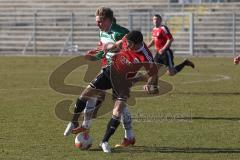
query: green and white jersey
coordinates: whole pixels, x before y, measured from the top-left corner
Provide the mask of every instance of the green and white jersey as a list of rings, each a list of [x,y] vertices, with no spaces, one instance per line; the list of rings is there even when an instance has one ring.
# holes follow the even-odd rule
[[[101,42],[103,46],[104,45],[108,43],[115,43],[123,38],[129,31],[129,30],[117,24],[113,23],[112,24],[108,32],[101,31],[99,32],[100,42]],[[111,52],[107,52],[109,53],[106,53],[106,58],[109,65],[111,62],[111,57],[116,53]],[[105,57],[100,57],[103,58]]]

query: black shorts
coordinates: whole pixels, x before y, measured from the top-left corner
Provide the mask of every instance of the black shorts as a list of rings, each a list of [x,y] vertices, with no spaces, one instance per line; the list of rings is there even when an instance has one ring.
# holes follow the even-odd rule
[[[101,71],[91,83],[90,81],[90,86],[93,88],[101,90],[105,90],[112,89],[113,99],[117,99],[126,101],[129,96],[130,89],[132,85],[132,82],[119,74],[113,67],[108,66],[104,68]]]
[[[173,53],[171,49],[167,49],[164,53],[160,55],[161,54],[156,53],[155,57],[154,58],[154,62],[161,64],[163,64],[169,68],[173,68],[174,66],[174,60],[173,62],[174,58]]]
[[[95,79],[90,82],[90,86],[93,88],[101,90],[107,90],[112,88],[112,86],[110,78],[110,67],[104,67],[106,68],[102,68],[100,73],[95,77]]]

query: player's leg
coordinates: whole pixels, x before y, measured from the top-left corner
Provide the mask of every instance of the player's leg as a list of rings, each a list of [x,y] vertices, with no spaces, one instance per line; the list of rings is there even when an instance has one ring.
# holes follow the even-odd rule
[[[89,98],[89,97],[85,95],[91,95],[95,92],[89,85],[83,92],[79,98],[78,97],[75,104],[74,113],[72,119],[68,124],[64,132],[64,136],[68,136],[71,133],[75,133],[73,134],[79,133],[75,131],[78,127],[79,125],[78,120],[80,115],[84,110],[86,106],[87,102]]]
[[[108,123],[107,128],[105,132],[104,136],[101,143],[101,146],[104,152],[109,153],[111,152],[110,146],[109,146],[108,142],[110,138],[115,132],[118,127],[119,126],[122,113],[123,110],[125,106],[126,106],[125,101],[117,99],[115,102],[114,106],[113,113],[112,117]]]
[[[92,115],[94,111],[96,105],[97,99],[97,98],[92,97],[91,99],[90,97],[86,104],[86,106],[84,110],[84,118],[81,126],[86,129],[89,129],[91,125],[92,119]]]
[[[134,145],[135,141],[135,139],[132,126],[132,119],[131,114],[127,107],[127,103],[123,103],[126,105],[123,108],[121,117],[122,127],[123,125],[125,135],[121,143],[114,146],[117,147],[126,147],[130,145]],[[113,99],[116,99],[125,100],[129,97],[129,93],[130,89],[129,89],[132,85],[132,79],[128,79],[126,80],[125,78],[121,79],[122,78],[115,79],[113,78],[112,82],[114,82],[113,95]]]
[[[100,91],[96,94],[98,95],[97,97],[99,98],[93,97],[89,98],[89,99],[86,104],[86,106],[84,110],[84,119],[82,123],[81,127],[88,130],[89,129],[90,129],[92,121],[93,115],[94,114],[96,115],[97,113],[96,108],[98,109],[100,107],[101,103],[104,99],[105,96],[105,92],[104,91]],[[103,99],[101,99],[102,97]]]
[[[132,119],[131,114],[128,109],[127,106],[127,103],[125,103],[126,106],[123,108],[121,117],[122,127],[123,125],[125,135],[121,143],[120,144],[116,144],[115,147],[126,147],[130,145],[134,145],[135,141],[135,139],[132,127]],[[118,98],[117,99],[117,94],[113,88],[113,100],[117,100]],[[126,94],[128,94],[127,92]],[[120,99],[122,99],[121,97]]]
[[[77,127],[72,130],[72,133],[75,134],[86,131],[88,132],[91,126],[92,120],[92,116],[96,107],[98,101],[96,97],[89,97],[89,98],[86,103],[85,109],[83,111],[83,121],[81,125]]]
[[[129,111],[127,106],[126,105],[123,109],[121,117],[121,121],[125,132],[125,135],[121,143],[120,144],[116,144],[115,147],[127,147],[135,144],[135,138],[132,127],[132,120],[131,113]],[[126,102],[125,104],[127,105]]]
[[[98,104],[103,101],[105,96],[105,90],[110,89],[111,87],[111,82],[109,78],[108,79],[109,71],[108,69],[103,69],[101,73],[90,83],[90,85],[93,91],[91,92],[86,92],[81,96],[89,99],[87,100],[86,104],[86,107],[85,107],[83,115],[84,115],[84,119],[81,126],[74,129],[73,132],[76,133],[82,132],[85,131],[89,131],[92,121],[92,116],[96,107],[96,105],[100,105]],[[103,99],[100,98],[102,97]]]
[[[131,81],[126,79],[125,77],[119,76],[116,73],[118,72],[114,72],[114,68],[112,68],[113,70],[111,73],[111,80],[113,88],[113,96],[117,97],[116,98],[113,111],[112,117],[108,123],[107,128],[105,132],[105,134],[102,140],[101,146],[104,152],[108,153],[111,152],[108,142],[110,138],[114,133],[118,126],[119,126],[122,113],[124,109],[127,105],[126,106],[126,101],[129,96],[130,89],[132,85],[132,83]]]
[[[185,66],[189,66],[193,68],[195,67],[194,63],[187,59],[186,59],[181,63],[174,67],[174,63],[173,60],[174,58],[173,53],[171,49],[168,49],[166,52],[168,59],[168,72],[170,76],[172,76],[176,74],[182,70]]]
[[[103,93],[105,94],[101,94],[100,98],[99,96],[96,102],[96,105],[94,110],[92,114],[92,117],[93,119],[97,117],[97,115],[98,111],[102,104],[105,99],[105,95],[107,94]]]
[[[88,85],[86,89],[85,89],[77,100],[75,105],[74,114],[72,120],[73,123],[78,123],[78,119],[80,115],[81,112],[85,109],[86,105],[89,100],[91,101],[91,97],[92,99],[93,95],[96,95],[98,91],[93,88],[89,85]]]
[[[78,133],[87,130],[86,128],[82,127],[82,125],[79,127],[78,123],[78,119],[80,115],[80,113],[84,110],[85,115],[84,118],[87,121],[83,121],[83,125],[85,126],[90,125],[91,121],[88,119],[91,119],[92,114],[92,110],[94,110],[96,104],[96,100],[93,98],[100,94],[102,94],[104,89],[109,89],[110,86],[109,85],[110,82],[107,83],[106,81],[105,70],[102,70],[91,83],[87,87],[82,93],[80,97],[77,101],[75,106],[74,113],[72,120],[67,126],[64,133],[65,136],[69,135],[71,133],[77,134]],[[84,108],[88,105],[87,109]]]
[[[173,62],[174,58],[172,50],[168,49],[167,49],[164,54],[165,56],[165,64],[167,67],[167,73],[169,76],[173,76],[174,75],[178,72],[174,66],[174,60]]]
[[[80,115],[80,114],[84,109],[86,104],[86,100],[84,100],[80,98],[79,97],[76,101],[75,107],[74,109],[74,113],[72,119],[68,124],[64,132],[64,136],[68,136],[71,132],[72,134],[72,131],[73,129],[78,127],[79,126],[78,119]]]
[[[134,135],[132,129],[132,119],[131,114],[128,109],[127,104],[125,103],[126,105],[123,109],[121,119],[123,126],[123,127],[125,130],[125,138],[129,139],[133,139],[134,137]]]
[[[71,121],[77,128],[78,124],[79,126],[78,119],[82,111],[85,109],[86,103],[87,100],[80,97],[78,97],[76,101],[74,109],[74,113]]]
[[[193,62],[187,59],[186,58],[183,62],[173,68],[175,69],[175,74],[181,71],[185,66],[189,66],[193,68],[195,68],[195,66]]]

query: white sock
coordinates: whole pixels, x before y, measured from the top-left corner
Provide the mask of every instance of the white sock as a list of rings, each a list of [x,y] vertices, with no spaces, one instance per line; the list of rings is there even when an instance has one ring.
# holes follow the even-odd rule
[[[84,110],[84,119],[82,123],[82,126],[85,128],[89,129],[91,127],[92,119],[92,114],[95,108],[96,103],[97,99],[95,98],[91,98],[86,102],[86,106]]]
[[[123,126],[123,127],[125,130],[125,138],[130,139],[134,138],[134,136],[132,128],[131,113],[129,111],[127,105],[125,108],[124,106],[123,113],[121,118]]]
[[[131,129],[129,130],[125,130],[125,138],[130,139],[134,138],[133,130]]]
[[[87,129],[89,129],[91,126],[92,120],[84,120],[82,123],[82,127],[83,127]]]

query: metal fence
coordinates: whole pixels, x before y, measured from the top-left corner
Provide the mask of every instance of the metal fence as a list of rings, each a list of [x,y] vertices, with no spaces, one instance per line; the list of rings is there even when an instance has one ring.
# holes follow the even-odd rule
[[[166,13],[162,14],[163,19],[163,23],[168,26],[173,35],[175,40],[172,45],[172,49],[174,50],[176,54],[204,55],[236,55],[240,50],[240,42],[239,44],[240,36],[239,32],[240,30],[239,23],[240,25],[240,14],[232,13],[206,13],[202,14],[184,13]],[[141,30],[146,38],[148,42],[151,38],[152,22],[152,16],[158,12],[146,11],[142,12],[136,11],[132,11],[129,15],[129,28],[134,29]]]
[[[95,24],[95,17],[86,13],[85,15],[74,13],[47,13],[35,13],[27,14],[23,13],[7,15],[0,15],[2,18],[7,17],[1,24],[1,41],[0,54],[52,54],[56,55],[67,54],[76,54],[83,53],[87,50],[96,47],[98,40],[98,30]],[[168,26],[173,35],[175,40],[172,45],[172,48],[176,54],[203,55],[234,55],[240,53],[240,13],[231,13],[217,12],[213,13],[207,12],[197,14],[184,12],[174,13],[165,13],[162,15],[165,24]],[[128,26],[129,29],[137,29],[142,31],[146,42],[150,41],[151,37],[152,23],[152,16],[156,13],[162,14],[158,10],[152,11],[145,11],[129,11],[128,16],[119,18],[117,22],[124,26]]]

